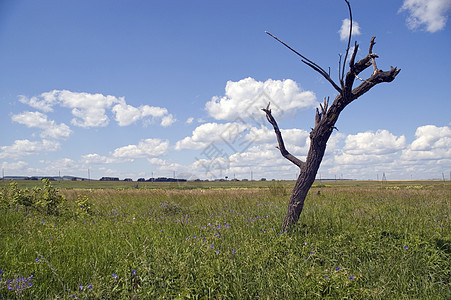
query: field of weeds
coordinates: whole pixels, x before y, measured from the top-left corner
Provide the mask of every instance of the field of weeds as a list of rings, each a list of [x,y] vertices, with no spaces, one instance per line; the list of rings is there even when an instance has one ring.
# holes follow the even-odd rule
[[[166,185],[128,183],[116,186],[112,183],[34,183],[35,188],[28,182],[13,184],[2,182],[0,200],[0,299],[175,299],[312,299],[335,298],[370,299],[451,299],[451,232],[450,228],[451,186],[449,182],[404,182],[383,184],[376,182],[346,182],[318,183],[310,192],[298,226],[292,233],[280,232],[292,182],[193,183]]]

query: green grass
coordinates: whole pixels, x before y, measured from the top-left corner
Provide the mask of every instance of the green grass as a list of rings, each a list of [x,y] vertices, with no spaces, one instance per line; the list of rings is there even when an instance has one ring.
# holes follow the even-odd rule
[[[214,299],[328,299],[442,299],[451,298],[451,233],[450,226],[451,196],[449,183],[437,182],[402,182],[381,184],[376,182],[321,182],[311,189],[297,228],[290,234],[280,232],[292,182],[196,183],[174,184],[160,183],[126,183],[101,185],[97,183],[55,183],[67,200],[65,207],[58,216],[45,214],[30,207],[10,207],[0,209],[0,299],[72,299],[136,299]],[[76,202],[86,195],[91,213],[77,207]],[[19,186],[25,187],[28,182],[19,182]]]

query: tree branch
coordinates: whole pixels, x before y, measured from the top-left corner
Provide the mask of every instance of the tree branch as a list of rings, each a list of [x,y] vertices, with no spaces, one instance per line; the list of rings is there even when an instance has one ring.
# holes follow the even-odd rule
[[[269,123],[273,126],[278,142],[279,147],[277,147],[280,151],[283,157],[284,157],[300,168],[304,165],[304,162],[294,156],[287,151],[285,147],[281,132],[280,131],[276,121],[272,115],[271,110],[272,109],[269,109],[270,104],[269,103],[267,107],[262,109],[266,114],[266,117]]]
[[[288,48],[289,49],[302,58],[302,62],[306,64],[322,75],[326,80],[330,82],[333,87],[340,93],[342,92],[341,88],[335,83],[327,72],[322,68],[314,62],[309,59],[301,54],[285,43],[269,32],[265,30],[265,34],[266,33]]]
[[[380,83],[385,82],[389,82],[393,81],[400,71],[400,70],[395,67],[391,67],[390,71],[384,71],[378,70],[369,78],[362,82],[359,86],[352,90],[352,94],[349,103],[356,99],[367,92],[368,91],[374,86]]]
[[[373,74],[374,74],[378,71],[376,63],[375,57],[371,57],[371,61],[373,66]],[[373,36],[371,40],[369,50],[369,54],[367,55],[372,55],[372,51],[373,47],[375,44],[374,39],[375,41],[375,36]]]
[[[347,47],[343,63],[342,73],[339,79],[342,84],[342,89],[344,89],[343,83],[345,68],[345,66],[347,58],[349,52],[352,35],[352,25],[353,21],[351,8],[350,4],[348,0],[345,0],[346,3],[348,7],[350,20],[349,36],[348,39]]]

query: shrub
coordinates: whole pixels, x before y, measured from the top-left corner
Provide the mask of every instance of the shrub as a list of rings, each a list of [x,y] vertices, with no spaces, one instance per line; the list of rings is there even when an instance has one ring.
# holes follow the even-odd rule
[[[2,189],[0,200],[1,207],[6,208],[11,208],[30,207],[49,215],[58,215],[65,201],[64,196],[59,193],[58,189],[52,186],[48,179],[43,179],[44,187],[33,187],[32,190],[19,188],[16,182],[11,182],[9,186]]]

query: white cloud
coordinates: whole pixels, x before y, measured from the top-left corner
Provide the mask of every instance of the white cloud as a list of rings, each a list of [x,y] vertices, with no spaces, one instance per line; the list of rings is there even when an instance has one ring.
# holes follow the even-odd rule
[[[223,144],[227,142],[231,137],[234,141],[238,137],[242,137],[246,130],[250,128],[250,126],[243,123],[232,122],[230,123],[219,124],[217,123],[208,123],[202,124],[195,129],[190,137],[186,137],[176,143],[175,148],[176,150],[191,149],[201,149],[206,147],[213,142]]]
[[[48,112],[53,110],[53,106],[58,105],[72,109],[72,114],[76,117],[71,120],[72,125],[86,128],[93,127],[104,127],[108,125],[109,119],[106,113],[106,109],[110,108],[113,104],[118,103],[122,100],[113,96],[108,95],[84,93],[71,92],[66,90],[54,90],[49,92],[44,93],[39,96],[28,98],[21,96],[19,100],[22,102],[42,111]]]
[[[365,165],[390,162],[399,156],[399,152],[406,147],[406,140],[404,136],[397,137],[386,130],[379,130],[376,132],[365,132],[354,135],[348,135],[345,140],[345,144],[342,149],[334,152],[333,160],[328,162],[332,164],[347,165]]]
[[[402,6],[399,11],[408,11],[409,15],[406,21],[409,29],[414,30],[420,28],[424,26],[426,31],[433,33],[443,29],[446,25],[448,14],[451,8],[451,0],[405,0]]]
[[[90,165],[95,164],[106,164],[113,163],[122,162],[122,160],[120,160],[112,158],[106,156],[102,156],[98,154],[94,153],[90,153],[92,154],[87,154],[82,156],[81,158],[81,162],[84,164]]]
[[[0,158],[6,158],[17,159],[21,157],[39,153],[42,152],[49,152],[58,150],[60,146],[60,143],[53,141],[45,140],[45,139],[40,142],[33,142],[26,139],[24,140],[17,140],[10,146],[0,146]]]
[[[350,24],[350,19],[347,19],[347,18],[342,21],[342,25],[339,31],[338,32],[340,36],[340,40],[344,41],[348,40],[349,36]],[[353,19],[352,26],[352,36],[360,35],[361,34],[359,24],[355,21]]]
[[[2,162],[1,168],[5,170],[5,174],[6,173],[13,171],[23,171],[28,165],[29,164],[23,161],[17,161],[15,162]],[[6,174],[5,175],[6,177]]]
[[[371,131],[355,134],[357,135],[348,135],[345,142],[346,143],[343,149],[344,152],[351,155],[383,155],[393,153],[398,151],[404,149],[406,144],[406,140],[404,136],[398,137],[395,136],[386,130],[379,130],[376,132],[371,132]]]
[[[161,126],[167,127],[171,125],[176,121],[172,114],[169,114],[167,109],[163,107],[156,107],[147,105],[143,105],[136,107],[128,105],[123,97],[117,97],[109,95],[71,92],[66,90],[54,90],[34,97],[28,98],[24,96],[19,96],[19,101],[44,112],[48,112],[53,111],[54,106],[58,105],[62,107],[70,108],[74,117],[71,121],[72,125],[86,128],[95,127],[104,127],[108,125],[110,120],[107,113],[110,109],[115,116],[115,120],[118,122],[119,126],[127,126],[139,120],[149,117],[152,119],[157,118],[161,118]]]
[[[164,127],[166,127],[171,126],[174,122],[175,124],[176,120],[173,116],[172,114],[167,114],[169,115],[164,116],[161,121],[160,125]]]
[[[53,176],[58,174],[61,173],[61,176],[68,175],[73,175],[75,171],[76,172],[78,173],[81,171],[87,171],[79,163],[69,158],[60,158],[62,159],[52,160],[41,160],[40,162],[44,167],[41,169],[43,174],[53,175]]]
[[[172,114],[168,114],[168,110],[165,108],[149,106],[150,105],[143,105],[136,107],[126,104],[125,100],[121,97],[120,103],[115,105],[112,109],[112,111],[115,115],[115,120],[118,122],[119,126],[128,126],[134,123],[139,120],[144,119],[147,117],[156,118],[161,118],[161,126],[166,127],[172,125],[175,121]]]
[[[207,103],[205,107],[210,116],[218,120],[228,120],[233,121],[239,118],[243,119],[250,117],[260,119],[265,116],[260,109],[267,106],[268,102],[272,102],[273,114],[276,118],[281,116],[285,112],[293,113],[299,109],[316,106],[316,98],[313,92],[309,91],[302,91],[298,85],[292,79],[287,79],[282,81],[269,79],[265,82],[261,82],[249,77],[236,82],[228,81],[225,90],[225,96],[221,97],[214,97]]]
[[[117,148],[108,156],[100,155],[96,153],[86,154],[81,157],[81,163],[86,165],[105,164],[128,163],[140,158],[145,158],[152,164],[162,165],[166,162],[163,160],[156,157],[166,154],[169,147],[169,142],[158,139],[145,139],[140,141],[137,145],[129,145]]]
[[[192,124],[194,120],[194,119],[195,118],[192,117],[188,118],[185,122],[185,124]]]
[[[402,154],[402,158],[409,161],[416,160],[442,160],[444,159],[451,160],[451,128],[446,126],[444,127],[439,127],[432,125],[427,125],[418,128],[415,134],[416,138]]]
[[[167,164],[168,163],[164,160],[159,158],[153,157],[154,158],[149,158],[147,159],[150,164],[154,165],[163,166]]]
[[[169,147],[169,141],[163,141],[159,139],[144,139],[139,142],[138,145],[130,145],[122,147],[115,149],[112,155],[113,157],[118,158],[134,159],[139,158],[148,158],[160,156],[166,153]]]
[[[14,115],[12,116],[12,120],[17,123],[25,125],[30,128],[34,127],[39,128],[43,130],[40,135],[42,138],[65,139],[69,137],[72,132],[70,128],[65,123],[57,124],[52,120],[48,120],[46,115],[42,113],[38,112],[25,112],[20,114]]]

